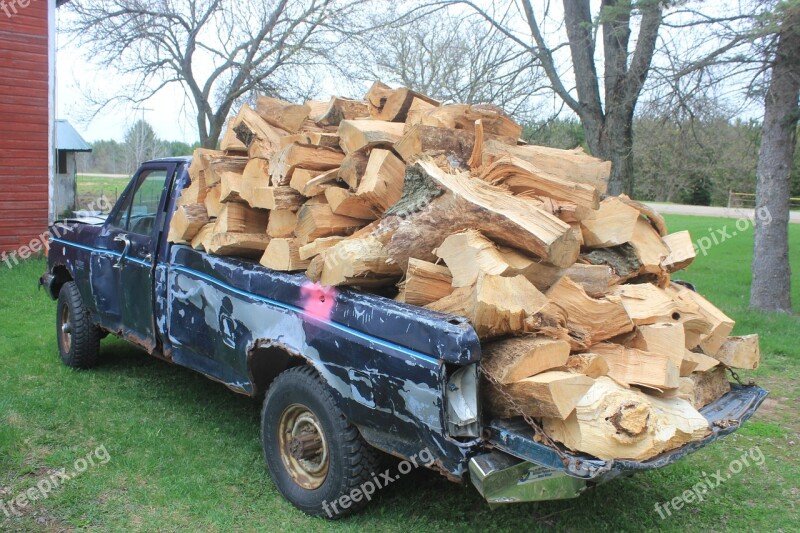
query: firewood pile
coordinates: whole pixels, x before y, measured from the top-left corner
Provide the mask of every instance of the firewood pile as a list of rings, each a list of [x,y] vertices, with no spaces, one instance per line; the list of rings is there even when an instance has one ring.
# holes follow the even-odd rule
[[[245,106],[229,124],[219,150],[197,149],[190,167],[191,185],[183,191],[170,230],[169,240],[214,254],[259,259],[262,265],[278,271],[303,271],[311,282],[377,292],[405,303],[468,318],[481,340],[484,406],[493,417],[514,417],[524,413],[538,420],[549,437],[571,449],[604,459],[621,458],[643,460],[708,435],[707,421],[697,410],[731,390],[724,368],[754,369],[759,363],[758,336],[730,337],[735,322],[694,290],[671,280],[671,274],[687,267],[696,256],[689,232],[668,233],[664,219],[648,207],[624,196],[605,196],[610,164],[576,151],[527,145],[519,140],[522,128],[494,105],[441,104],[408,88],[393,89],[377,81],[362,101],[335,97],[326,102],[309,101],[301,106],[261,96],[253,108]]]

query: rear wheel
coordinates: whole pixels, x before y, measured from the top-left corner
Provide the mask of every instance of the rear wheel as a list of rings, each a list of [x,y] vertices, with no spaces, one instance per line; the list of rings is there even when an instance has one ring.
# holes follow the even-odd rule
[[[85,369],[96,366],[99,358],[99,350],[101,334],[101,330],[91,322],[89,313],[74,282],[67,282],[62,287],[59,293],[57,308],[57,337],[60,357],[63,363],[69,367]]]
[[[369,503],[364,493],[356,489],[376,475],[381,464],[382,454],[364,441],[355,426],[348,423],[343,413],[337,408],[332,393],[311,366],[291,368],[275,379],[265,398],[262,413],[262,442],[266,461],[271,476],[281,494],[294,505],[308,514],[338,518],[354,512]],[[352,492],[356,498],[349,498]],[[347,499],[339,501],[345,495]]]

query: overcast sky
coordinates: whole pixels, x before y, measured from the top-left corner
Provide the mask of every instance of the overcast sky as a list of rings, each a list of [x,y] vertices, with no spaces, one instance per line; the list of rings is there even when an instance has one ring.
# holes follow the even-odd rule
[[[88,62],[83,51],[68,43],[65,36],[59,34],[56,61],[56,117],[68,119],[88,142],[104,139],[122,140],[125,132],[139,119],[143,117],[151,124],[160,138],[167,140],[177,140],[193,143],[198,139],[194,109],[178,84],[169,85],[139,108],[129,104],[107,107],[89,120],[90,107],[87,103],[86,93],[111,95],[123,82],[116,73],[96,66]],[[550,20],[541,21],[544,34],[551,40],[563,40],[560,2],[551,2]],[[567,86],[572,76],[567,48],[563,47],[557,52],[556,61],[560,66]],[[711,0],[702,3],[705,10],[725,9],[727,2],[720,0]],[[322,94],[329,94],[336,85],[335,80],[319,80]],[[740,110],[741,116],[760,117],[760,105]],[[551,109],[559,107],[560,102],[555,98],[547,98],[542,101],[543,106]],[[602,39],[598,39],[597,61],[602,62]],[[66,15],[61,8],[56,16],[60,18]],[[522,17],[518,15],[513,18],[522,23]],[[735,94],[728,94],[736,100],[741,98]],[[692,33],[684,33],[683,36],[690,37]],[[690,5],[700,3],[691,0]],[[536,2],[537,9],[542,7]],[[598,63],[598,71],[602,68]]]

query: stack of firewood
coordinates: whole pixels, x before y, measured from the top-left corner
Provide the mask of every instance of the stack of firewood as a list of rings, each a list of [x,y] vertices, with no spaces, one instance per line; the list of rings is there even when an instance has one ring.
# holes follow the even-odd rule
[[[522,412],[539,420],[548,434],[571,449],[603,458],[645,459],[705,436],[710,429],[698,410],[730,390],[724,367],[753,369],[759,362],[758,336],[729,337],[735,323],[695,291],[671,280],[671,274],[688,266],[696,255],[688,232],[668,233],[663,218],[648,207],[626,197],[605,196],[610,165],[581,152],[527,145],[519,140],[521,127],[494,105],[444,105],[406,88],[394,89],[376,81],[363,101],[339,98],[299,105],[261,96],[253,109],[245,105],[231,121],[219,150],[197,149],[190,167],[191,185],[184,190],[171,225],[170,240],[215,254],[257,258],[268,269],[305,272],[311,282],[376,291],[406,303],[468,318],[483,343],[484,400],[490,416],[515,417]]]

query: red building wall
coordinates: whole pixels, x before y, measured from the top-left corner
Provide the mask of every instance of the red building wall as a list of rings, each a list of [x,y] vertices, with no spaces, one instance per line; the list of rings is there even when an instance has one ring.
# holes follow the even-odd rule
[[[0,251],[14,250],[29,243],[47,230],[49,198],[48,194],[49,174],[49,81],[48,3],[54,0],[32,0],[24,7],[26,2],[18,0],[13,4],[16,14],[6,0],[7,11],[0,10]]]

